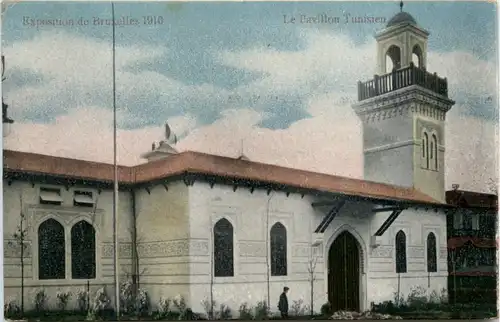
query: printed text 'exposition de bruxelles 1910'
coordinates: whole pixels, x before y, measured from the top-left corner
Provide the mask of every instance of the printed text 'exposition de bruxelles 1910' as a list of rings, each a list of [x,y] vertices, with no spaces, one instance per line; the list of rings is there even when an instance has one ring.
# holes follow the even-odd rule
[[[111,26],[113,23],[113,19],[105,19],[97,17],[87,18],[81,17],[77,19],[39,19],[27,16],[23,16],[23,26],[37,27],[48,26],[74,26],[72,25],[81,26]],[[135,18],[127,16],[122,16],[114,19],[114,25],[123,26],[130,25],[128,26],[151,25],[162,25],[165,19],[161,16],[143,16],[139,18]]]

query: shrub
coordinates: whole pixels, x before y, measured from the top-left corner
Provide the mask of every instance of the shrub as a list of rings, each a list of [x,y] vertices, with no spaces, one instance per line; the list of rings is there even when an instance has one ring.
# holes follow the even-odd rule
[[[186,306],[185,300],[181,295],[177,295],[172,302],[173,305],[174,303],[174,306],[178,311],[181,315],[187,308],[187,304]]]
[[[305,308],[303,304],[303,300],[301,299],[294,301],[290,309],[290,314],[293,316],[304,316],[305,310]]]
[[[158,310],[154,317],[155,320],[168,320],[177,319],[179,314],[175,313],[172,311],[173,301],[169,298],[165,298],[161,297],[158,306]]]
[[[411,289],[406,299],[402,294],[394,293],[394,301],[385,301],[376,305],[372,309],[372,311],[380,313],[390,314],[392,315],[405,312],[413,312],[417,311],[421,312],[440,311],[447,311],[449,310],[447,298],[447,293],[445,289],[441,289],[441,295],[434,291],[427,295],[426,290],[422,287],[418,286]]]
[[[320,311],[323,316],[331,316],[333,314],[332,309],[331,303],[327,302],[322,305]]]
[[[200,320],[200,317],[196,314],[189,308],[187,308],[180,314],[178,319],[182,321],[191,321]]]
[[[420,309],[424,308],[429,302],[429,299],[426,294],[426,290],[420,286],[418,286],[411,289],[409,294],[408,294],[406,302],[407,306],[412,307],[410,308]]]
[[[108,296],[107,295],[105,287],[101,287],[103,288],[98,289],[94,298],[93,301],[91,310],[89,310],[89,313],[88,318],[102,317],[103,313],[107,310],[109,309],[110,302],[111,302]]]
[[[133,284],[129,281],[126,281],[121,284],[120,289],[120,305],[122,312],[129,314],[134,313],[135,313],[135,304],[134,288]]]
[[[206,299],[202,301],[202,302],[206,315],[209,320],[227,320],[231,319],[232,315],[231,310],[227,305],[223,304],[219,305],[219,310],[216,309],[217,306],[216,301],[210,301]]]
[[[138,313],[142,316],[148,314],[151,308],[150,298],[146,290],[144,289],[139,289],[138,294],[136,301],[136,305]]]
[[[72,294],[69,290],[67,291],[58,291],[56,294],[58,301],[57,305],[59,310],[64,311],[66,310],[68,302],[72,295]]]
[[[4,314],[6,318],[16,318],[21,316],[21,309],[19,305],[17,304],[16,300],[8,300],[7,303],[4,304]]]
[[[172,315],[171,308],[172,300],[168,298],[165,298],[161,297],[159,303],[158,308],[158,313],[155,319],[159,320],[163,319],[167,319],[171,317]]]
[[[380,313],[393,315],[399,312],[399,307],[392,301],[384,301],[384,302],[377,304],[373,306],[372,311],[375,312]]]
[[[247,303],[244,303],[240,305],[239,310],[239,319],[242,320],[253,320],[254,318],[253,311],[252,307],[249,307]]]
[[[34,298],[35,310],[38,312],[43,312],[47,310],[47,307],[48,297],[44,290],[42,289],[40,289],[35,292],[35,300]]]
[[[201,318],[196,314],[189,308],[188,308],[184,298],[180,295],[177,295],[172,302],[174,305],[179,314],[178,319],[181,320],[185,320],[189,321],[198,320]]]
[[[270,314],[270,309],[267,304],[266,301],[262,301],[258,302],[255,308],[255,312],[254,317],[255,320],[265,320],[269,318]]]
[[[223,304],[222,303],[219,307],[219,310],[217,311],[216,318],[218,320],[229,320],[232,318],[232,314],[231,310],[227,305]]]
[[[78,310],[83,311],[87,311],[90,309],[89,304],[89,292],[85,290],[80,289],[76,292],[76,296],[77,306]]]

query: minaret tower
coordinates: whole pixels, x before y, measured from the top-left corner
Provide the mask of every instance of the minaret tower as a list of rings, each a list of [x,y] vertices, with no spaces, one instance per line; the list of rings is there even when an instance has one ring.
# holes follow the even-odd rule
[[[415,188],[439,201],[445,202],[444,162],[445,144],[444,134],[446,113],[451,109],[455,102],[448,98],[448,86],[447,79],[427,71],[427,41],[429,33],[418,25],[415,19],[408,13],[403,11],[403,2],[401,1],[400,10],[388,23],[385,29],[376,35],[377,45],[377,73],[372,80],[358,83],[358,102],[352,106],[362,123],[364,143],[364,178],[368,180]]]
[[[6,137],[10,132],[10,128],[12,123],[15,123],[12,119],[8,117],[7,113],[8,105],[4,103],[3,96],[2,97],[2,106],[3,126],[3,137]],[[7,78],[4,76],[5,70],[5,58],[2,54],[1,58],[2,68],[2,82]]]

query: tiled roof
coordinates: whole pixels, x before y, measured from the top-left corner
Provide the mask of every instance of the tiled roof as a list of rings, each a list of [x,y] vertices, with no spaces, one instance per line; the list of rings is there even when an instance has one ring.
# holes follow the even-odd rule
[[[326,174],[318,173],[237,159],[188,151],[159,160],[130,167],[124,166],[119,166],[119,181],[123,183],[142,183],[186,173],[202,174],[286,185],[291,187],[325,192],[338,193],[364,197],[438,204],[442,203],[414,189]],[[4,169],[12,171],[34,174],[41,174],[100,181],[113,181],[113,165],[108,164],[15,151],[4,150]]]

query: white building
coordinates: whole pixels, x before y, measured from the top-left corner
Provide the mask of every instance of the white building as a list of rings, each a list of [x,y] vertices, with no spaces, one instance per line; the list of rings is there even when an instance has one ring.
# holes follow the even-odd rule
[[[377,37],[380,75],[385,73],[386,53],[399,70],[365,83],[358,83],[360,102],[353,107],[363,122],[365,149],[365,181],[252,162],[245,157],[236,159],[193,152],[178,153],[167,139],[145,156],[150,162],[132,167],[119,166],[120,193],[118,217],[120,272],[122,280],[139,274],[140,287],[149,291],[153,305],[161,298],[182,295],[195,312],[204,311],[200,301],[206,299],[228,304],[235,312],[244,301],[251,305],[269,298],[271,309],[276,310],[278,297],[284,286],[290,287],[289,302],[303,298],[305,305],[310,303],[310,285],[309,262],[316,260],[314,290],[315,311],[329,299],[335,309],[367,310],[370,304],[393,299],[399,287],[405,297],[413,287],[421,286],[430,292],[447,288],[447,262],[444,175],[444,116],[454,103],[447,96],[446,80],[425,71],[428,33],[417,25],[409,14],[400,11]],[[4,151],[4,201],[5,297],[21,299],[19,247],[10,245],[23,213],[26,219],[27,241],[24,264],[25,306],[33,306],[32,289],[43,288],[49,293],[51,303],[55,304],[57,290],[84,288],[89,279],[92,290],[107,284],[108,294],[113,298],[113,246],[112,197],[113,165],[12,151]],[[418,66],[410,65],[413,54],[418,58]]]

